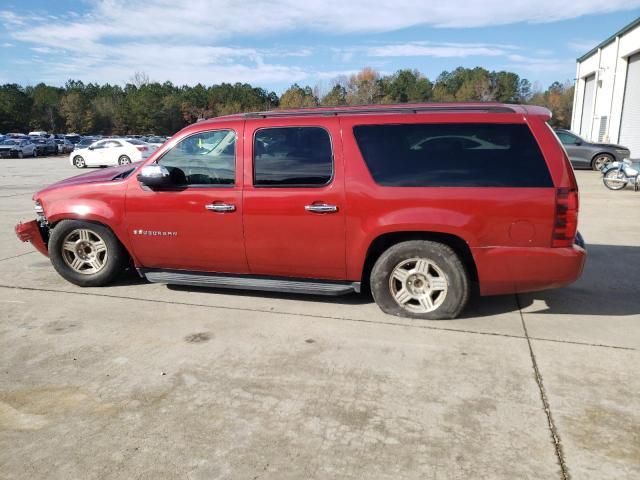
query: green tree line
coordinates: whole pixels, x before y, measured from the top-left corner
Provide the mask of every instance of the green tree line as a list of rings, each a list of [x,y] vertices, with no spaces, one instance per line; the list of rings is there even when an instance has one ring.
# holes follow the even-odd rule
[[[120,134],[149,133],[170,135],[198,119],[235,113],[282,108],[416,102],[493,101],[513,103],[528,103],[546,106],[553,111],[553,126],[569,127],[573,95],[573,85],[556,82],[544,91],[534,91],[530,82],[511,72],[491,71],[478,67],[471,69],[460,67],[452,71],[444,71],[433,81],[416,70],[404,69],[390,75],[382,75],[370,67],[350,76],[335,79],[328,88],[293,85],[279,96],[275,92],[243,83],[213,85],[177,86],[169,82],[150,82],[144,74],[136,74],[132,80],[123,87],[118,85],[87,83],[70,79],[62,88],[42,83],[24,87],[17,84],[0,85],[0,132],[25,132],[29,130],[106,134]]]

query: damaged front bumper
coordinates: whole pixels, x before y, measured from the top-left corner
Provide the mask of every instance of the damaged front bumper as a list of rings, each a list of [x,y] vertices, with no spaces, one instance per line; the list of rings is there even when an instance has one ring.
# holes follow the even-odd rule
[[[39,252],[48,257],[49,256],[47,244],[48,240],[48,228],[44,226],[37,220],[34,220],[26,223],[20,223],[15,226],[15,231],[18,238],[23,242],[30,242]]]

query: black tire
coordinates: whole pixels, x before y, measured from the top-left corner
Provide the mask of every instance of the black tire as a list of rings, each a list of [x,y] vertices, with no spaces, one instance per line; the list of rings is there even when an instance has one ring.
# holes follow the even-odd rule
[[[392,246],[379,257],[372,270],[370,278],[370,288],[376,303],[385,313],[408,318],[437,320],[456,318],[462,311],[466,305],[470,295],[470,285],[467,271],[455,251],[448,246],[437,242],[416,240],[403,242]],[[397,267],[416,258],[423,259],[433,264],[440,271],[435,278],[442,274],[447,283],[445,295],[441,302],[435,309],[425,312],[417,312],[409,310],[396,301],[392,292],[391,275]],[[435,305],[441,292],[436,297]]]
[[[73,163],[76,168],[84,168],[86,167],[86,163],[83,157],[79,155],[78,155],[73,158]]]
[[[125,155],[123,155],[119,157],[118,162],[119,165],[124,165],[129,164],[131,163],[131,159],[127,156]]]
[[[604,153],[600,153],[593,157],[591,164],[591,169],[597,171],[601,171],[604,167],[608,165],[615,160],[614,156],[609,154]]]
[[[69,282],[82,287],[100,287],[110,283],[123,272],[128,263],[128,255],[121,243],[109,228],[97,223],[75,220],[61,220],[51,231],[48,247],[50,259],[53,266],[58,273]],[[79,229],[89,230],[100,237],[106,245],[106,259],[102,268],[98,272],[90,274],[77,272],[68,264],[64,257],[63,244],[68,235]]]

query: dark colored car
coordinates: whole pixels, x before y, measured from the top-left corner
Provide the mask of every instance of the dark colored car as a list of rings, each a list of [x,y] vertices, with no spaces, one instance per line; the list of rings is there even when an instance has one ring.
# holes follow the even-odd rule
[[[79,134],[71,133],[73,134],[68,134],[64,135],[65,138],[71,142],[71,143],[76,144],[81,141],[81,137],[82,138]]]
[[[36,147],[37,155],[56,155],[58,152],[58,147],[54,139],[50,138],[36,137],[32,140]]]
[[[79,141],[75,143],[75,149],[80,149],[87,148],[92,144],[96,142],[100,138],[94,137],[84,136],[86,137],[82,137]]]
[[[454,318],[463,310],[475,284],[482,296],[529,291],[565,286],[580,277],[587,253],[577,229],[579,189],[564,150],[547,123],[551,112],[538,106],[480,104],[420,104],[289,110],[233,115],[199,122],[187,127],[142,162],[88,173],[52,185],[34,194],[38,219],[15,227],[17,236],[50,257],[53,266],[66,280],[81,286],[102,286],[111,282],[131,263],[150,282],[217,287],[338,295],[369,288],[381,309],[390,314],[423,319]]]
[[[556,134],[565,148],[570,161],[573,166],[577,168],[589,168],[595,170],[600,170],[613,161],[621,161],[625,158],[629,158],[630,154],[630,150],[626,147],[614,144],[596,143],[592,143],[585,140],[572,132],[562,129],[555,129]]]

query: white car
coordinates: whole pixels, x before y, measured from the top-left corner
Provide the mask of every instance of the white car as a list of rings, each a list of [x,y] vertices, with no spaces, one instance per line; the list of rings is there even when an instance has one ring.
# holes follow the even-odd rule
[[[69,160],[72,165],[78,168],[83,168],[93,166],[106,166],[123,165],[143,160],[149,157],[156,150],[143,142],[127,140],[118,138],[111,138],[97,141],[85,148],[75,150],[69,155]]]

